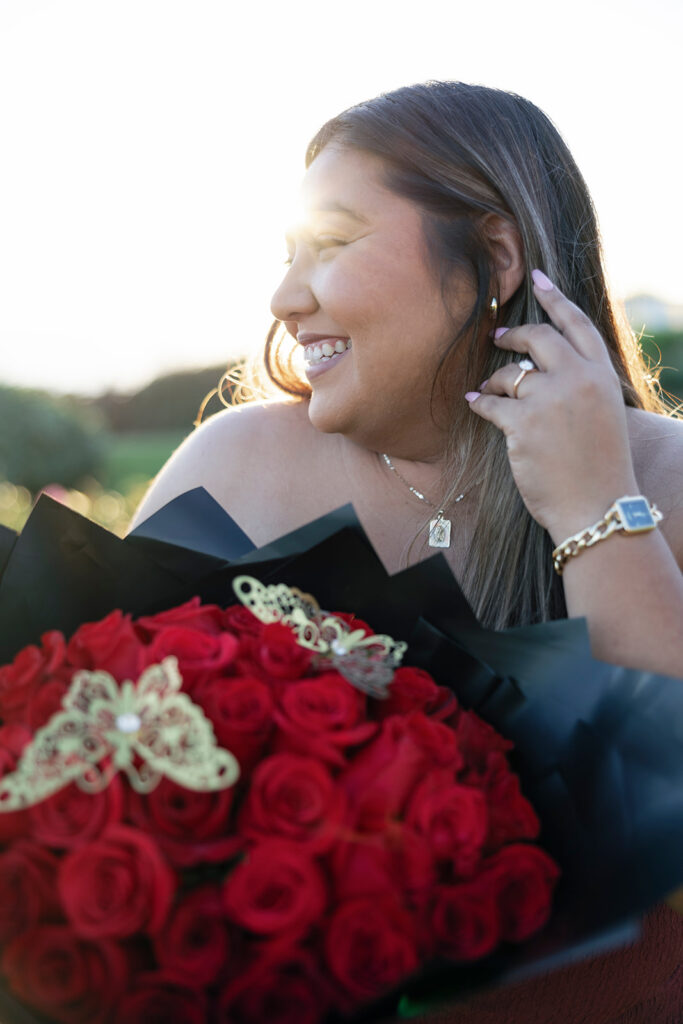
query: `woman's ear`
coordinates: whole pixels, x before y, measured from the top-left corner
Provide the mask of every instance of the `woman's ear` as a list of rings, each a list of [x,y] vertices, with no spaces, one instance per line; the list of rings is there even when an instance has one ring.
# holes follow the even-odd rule
[[[488,239],[493,260],[493,269],[498,282],[499,290],[497,297],[499,306],[503,306],[517,290],[524,279],[526,272],[522,239],[516,223],[497,214],[487,214],[483,219],[483,229]]]

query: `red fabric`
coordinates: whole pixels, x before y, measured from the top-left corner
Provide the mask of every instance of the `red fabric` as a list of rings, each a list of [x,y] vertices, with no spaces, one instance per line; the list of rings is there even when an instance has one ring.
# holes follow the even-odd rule
[[[638,942],[587,961],[566,967],[524,983],[486,992],[468,1001],[415,1020],[415,1024],[683,1024],[683,917],[662,904],[645,917],[643,924],[643,933]]]

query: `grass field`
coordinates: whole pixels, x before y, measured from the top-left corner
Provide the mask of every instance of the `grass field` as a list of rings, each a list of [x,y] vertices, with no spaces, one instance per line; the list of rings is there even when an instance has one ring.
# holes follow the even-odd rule
[[[111,435],[108,440],[109,454],[98,478],[103,488],[123,494],[154,476],[188,433],[184,431],[170,431],[159,433],[123,434]]]

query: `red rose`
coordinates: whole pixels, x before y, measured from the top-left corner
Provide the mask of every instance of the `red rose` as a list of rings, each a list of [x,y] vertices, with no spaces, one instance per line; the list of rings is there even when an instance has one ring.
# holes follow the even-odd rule
[[[121,938],[141,931],[153,935],[159,932],[166,920],[175,888],[175,877],[151,837],[125,825],[112,825],[96,840],[68,854],[59,866],[58,891],[67,915],[77,934],[85,938]]]
[[[370,897],[381,892],[394,896],[398,886],[397,880],[393,873],[394,863],[391,852],[385,844],[382,836],[378,834],[361,841],[351,840],[338,842],[332,849],[330,859],[330,867],[336,903],[361,897]]]
[[[395,898],[398,893],[404,893],[409,902],[416,906],[422,906],[435,880],[434,860],[426,840],[401,822],[389,822],[384,833],[375,833],[335,844],[330,857],[330,868],[337,901],[373,896],[381,891]]]
[[[150,616],[145,616],[136,620],[136,625],[139,632],[148,640],[164,629],[172,626],[177,627],[185,627],[213,635],[219,635],[224,631],[223,620],[224,614],[222,609],[216,605],[202,605],[200,597],[196,596],[183,604]]]
[[[393,716],[383,721],[379,734],[356,757],[339,779],[339,783],[346,791],[355,814],[358,827],[370,830],[383,828],[387,818],[399,816],[416,783],[429,769],[438,765],[455,768],[460,765],[460,756],[456,746],[453,730],[418,713],[413,713],[407,717]]]
[[[484,956],[491,952],[501,939],[501,926],[495,887],[489,878],[480,877],[472,881],[450,886],[441,886],[435,890],[431,926],[436,948],[442,953],[457,960],[473,960]]]
[[[145,653],[146,664],[158,663],[168,656],[175,656],[178,661],[178,669],[182,677],[184,690],[191,691],[200,682],[212,674],[224,673],[234,660],[239,647],[239,641],[229,633],[214,635],[182,626],[169,626],[156,633]]]
[[[26,711],[26,719],[30,729],[34,732],[46,725],[52,716],[63,709],[63,698],[68,693],[69,685],[64,679],[54,678],[42,684],[39,688],[29,699]]]
[[[255,636],[260,636],[263,629],[263,625],[259,619],[247,608],[241,604],[235,604],[224,610],[222,621],[223,628],[240,636],[246,635]]]
[[[36,841],[49,847],[60,849],[68,849],[94,839],[109,825],[121,820],[123,809],[123,789],[119,778],[115,777],[103,791],[96,793],[86,793],[73,782],[50,797],[31,807],[28,812],[30,833]]]
[[[219,998],[219,1020],[237,1024],[319,1024],[331,1004],[331,986],[321,975],[314,958],[310,952],[276,942],[259,944],[255,956],[223,990]]]
[[[463,754],[469,769],[484,772],[487,766],[489,755],[493,752],[505,753],[513,748],[514,744],[500,735],[495,729],[473,712],[461,710],[457,720],[456,732],[458,744]]]
[[[108,1019],[112,1006],[126,988],[128,976],[128,964],[123,950],[113,941],[94,943],[80,939],[68,927],[61,925],[42,925],[22,934],[5,949],[1,966],[14,993],[28,1004],[63,1024],[92,1024]]]
[[[291,628],[281,623],[273,623],[264,626],[252,648],[253,654],[261,668],[269,675],[281,679],[296,679],[305,674],[311,662],[312,652],[306,648],[300,646]]]
[[[506,846],[486,862],[483,878],[494,892],[501,920],[502,939],[517,942],[526,940],[543,926],[549,918],[554,887],[560,874],[559,868],[548,854],[536,846],[521,843]]]
[[[328,672],[311,679],[304,679],[283,689],[278,707],[273,716],[280,730],[274,746],[278,750],[291,750],[319,758],[342,767],[346,760],[341,751],[345,748],[366,742],[378,729],[376,723],[365,721],[365,695],[356,689],[338,672]]]
[[[346,805],[343,791],[336,785],[326,767],[314,759],[284,753],[270,756],[259,764],[254,770],[251,787],[244,804],[240,818],[240,831],[248,837],[259,839],[276,836],[303,843],[316,852],[329,848],[338,833]]]
[[[32,645],[21,650],[11,664],[0,667],[0,718],[6,723],[14,722],[25,724],[27,704],[43,682],[64,665],[66,648],[64,637],[57,630],[43,634],[40,647]]]
[[[61,918],[55,892],[55,881],[59,863],[55,855],[28,840],[19,839],[0,855],[0,945],[42,921],[54,921]]]
[[[273,698],[269,686],[255,676],[225,678],[218,676],[199,684],[193,692],[193,699],[200,705],[211,722],[218,744],[231,751],[237,759],[243,774],[253,766],[269,739],[273,728]]]
[[[488,814],[486,800],[482,792],[475,788],[454,783],[450,772],[432,772],[414,791],[407,809],[406,820],[416,831],[426,837],[437,860],[450,862],[457,875],[468,875],[472,873],[480,861],[488,830]]]
[[[521,793],[519,779],[510,769],[506,759],[502,753],[495,752],[490,754],[487,771],[481,778],[481,784],[485,792],[489,808],[489,832],[486,845],[493,850],[507,842],[524,839],[536,839],[540,830],[540,822],[532,806]]]
[[[185,1024],[205,1024],[208,1018],[206,996],[200,988],[181,984],[165,971],[137,975],[133,988],[124,996],[117,1008],[115,1019],[118,1024]]]
[[[334,617],[343,621],[351,632],[362,630],[366,636],[370,636],[374,635],[374,630],[363,620],[356,617],[353,613],[337,612],[333,612]]]
[[[13,724],[0,727],[0,778],[14,771],[24,748],[32,740],[32,733],[22,725]],[[28,828],[28,813],[25,809],[16,811],[0,812],[0,843],[5,843],[20,837],[26,833]]]
[[[185,867],[205,861],[216,862],[231,856],[244,845],[240,837],[226,835],[235,792],[233,788],[204,792],[185,789],[164,776],[151,792],[143,795],[130,790],[128,800],[128,811],[131,822],[146,833],[150,833],[169,862],[177,867]]]
[[[332,974],[352,998],[367,1000],[376,997],[389,990],[418,967],[418,954],[413,933],[414,929],[410,918],[397,902],[380,893],[374,898],[353,900],[343,904],[334,911],[325,935],[325,956]]]
[[[228,963],[230,946],[221,889],[213,885],[205,885],[188,893],[173,910],[164,928],[155,939],[154,946],[158,961],[163,970],[176,981],[197,985],[207,985],[214,981]]]
[[[142,657],[142,645],[136,633],[130,615],[125,615],[119,610],[115,610],[100,621],[81,625],[69,642],[67,648],[67,658],[72,665],[88,670],[98,670],[108,672],[120,683],[126,680],[137,681],[143,664]]]
[[[457,701],[453,692],[445,687],[439,687],[427,672],[419,668],[406,666],[396,669],[390,688],[388,699],[378,702],[377,707],[378,714],[383,718],[396,714],[406,715],[413,711],[422,711],[426,714],[443,721],[457,710]]]
[[[302,933],[322,916],[326,903],[326,890],[324,877],[315,860],[290,843],[276,840],[266,840],[250,850],[244,860],[233,869],[225,881],[223,891],[224,905],[229,918],[240,926],[257,934],[270,935],[286,933]]]

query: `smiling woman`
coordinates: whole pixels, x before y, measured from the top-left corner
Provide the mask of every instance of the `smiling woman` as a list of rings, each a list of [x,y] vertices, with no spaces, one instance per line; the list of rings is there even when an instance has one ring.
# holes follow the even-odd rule
[[[212,418],[181,447],[156,480],[137,514],[138,523],[184,490],[203,485],[259,546],[350,501],[390,573],[441,549],[481,620],[498,628],[572,615],[586,617],[594,653],[601,659],[678,677],[683,665],[683,472],[683,426],[665,413],[643,364],[633,333],[619,319],[606,286],[596,217],[584,181],[555,127],[536,106],[513,94],[451,81],[407,87],[351,108],[324,125],[308,148],[303,219],[288,232],[289,268],[271,303],[276,322],[267,340],[266,367],[285,400],[249,405]],[[564,1024],[584,1019],[590,1002],[593,1024],[615,1021],[650,994],[649,1006],[627,1023],[669,1021],[665,988],[681,956],[680,933],[667,918],[668,934],[654,930],[656,972],[643,969],[650,947],[636,947],[631,965],[643,982],[635,994],[623,989],[623,961],[606,958],[563,980],[524,986],[506,1004],[508,1024],[554,1023],[561,998]],[[458,1021],[502,1020],[486,1000],[459,1011]],[[301,377],[291,359],[303,352],[306,372]],[[572,1003],[562,984],[581,993]]]

